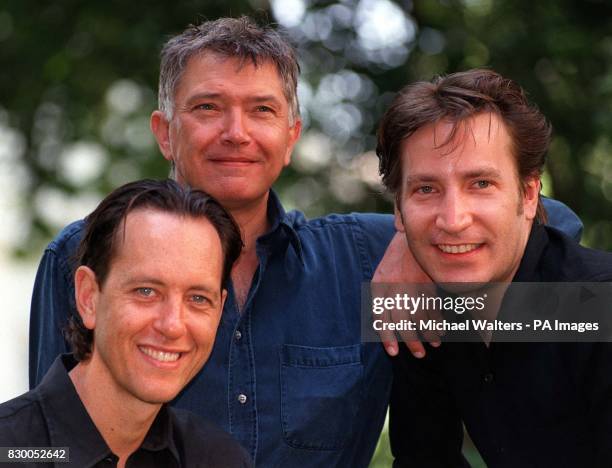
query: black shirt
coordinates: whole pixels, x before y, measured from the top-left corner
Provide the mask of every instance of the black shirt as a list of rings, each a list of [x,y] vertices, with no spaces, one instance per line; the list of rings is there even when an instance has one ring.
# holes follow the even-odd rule
[[[420,360],[412,357],[402,345],[399,358],[394,359],[394,377],[390,414],[390,438],[396,467],[461,467],[469,465],[462,455],[463,423],[489,468],[508,467],[562,468],[567,467],[612,467],[612,343],[508,343],[492,342],[488,348],[482,342],[472,343],[445,343],[439,348],[429,348],[426,357]],[[536,225],[532,230],[523,258],[513,281],[530,282],[592,282],[612,280],[612,254],[583,248],[555,229]]]
[[[0,405],[0,447],[68,447],[70,463],[57,463],[55,467],[115,467],[119,458],[112,453],[88,414],[67,373],[77,364],[70,355],[63,355],[57,358],[40,384],[33,390]],[[145,467],[149,468],[158,467],[168,468],[179,467],[251,467],[247,454],[228,434],[212,425],[204,422],[189,412],[174,409],[163,405],[138,450],[131,454],[126,463],[127,468]],[[29,464],[19,463],[18,466],[55,466],[51,463],[44,464],[34,463]]]

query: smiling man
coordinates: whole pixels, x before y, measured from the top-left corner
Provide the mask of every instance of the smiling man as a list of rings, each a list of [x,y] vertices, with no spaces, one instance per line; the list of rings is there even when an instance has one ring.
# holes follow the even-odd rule
[[[165,404],[174,398],[200,370],[210,355],[227,292],[223,286],[241,247],[239,230],[232,219],[217,202],[201,192],[184,190],[174,182],[141,181],[126,185],[111,193],[87,219],[74,278],[78,316],[72,317],[68,333],[74,354],[59,356],[39,386],[25,395],[0,405],[0,445],[31,447],[68,447],[69,466],[186,467],[240,467],[251,466],[247,454],[229,435],[212,425],[201,423],[193,414],[168,408]]]
[[[392,216],[369,214],[331,215],[308,221],[301,212],[286,212],[272,186],[288,163],[301,130],[297,90],[299,67],[294,49],[278,32],[244,17],[219,19],[188,28],[165,43],[160,57],[159,108],[151,114],[151,127],[163,155],[172,165],[172,176],[181,184],[201,189],[215,197],[233,215],[240,227],[245,245],[231,273],[231,279],[215,346],[206,366],[174,401],[175,405],[209,417],[235,437],[259,466],[368,467],[386,416],[392,377],[391,363],[380,344],[361,342],[361,286],[371,280],[377,265],[395,233]],[[30,336],[30,384],[35,384],[65,344],[58,330],[75,309],[70,282],[66,281],[66,269],[82,231],[81,221],[66,227],[46,250],[39,268],[32,301]],[[577,219],[564,209],[564,221]],[[400,245],[406,251],[405,241],[398,235]]]
[[[512,140],[501,117],[491,112],[481,112],[458,124],[442,119],[435,123],[421,127],[405,140],[401,148],[403,177],[398,203],[397,229],[405,231],[412,252],[420,265],[425,265],[433,280],[438,283],[465,282],[505,282],[511,280],[519,266],[537,210],[540,189],[539,172],[527,176],[520,183],[515,160],[512,156]]]
[[[540,282],[596,282],[612,280],[612,254],[586,249],[556,229],[544,225],[546,214],[540,198],[540,180],[552,130],[543,115],[526,100],[524,91],[515,83],[490,70],[473,70],[410,85],[401,91],[381,121],[377,151],[384,182],[397,197],[396,227],[403,231],[416,261],[436,283],[481,283]],[[462,456],[463,424],[489,467],[546,467],[611,466],[612,408],[612,348],[609,343],[489,343],[486,339],[470,343],[446,343],[419,360],[402,352],[395,362],[391,407],[390,434],[396,467],[448,467],[469,466]]]

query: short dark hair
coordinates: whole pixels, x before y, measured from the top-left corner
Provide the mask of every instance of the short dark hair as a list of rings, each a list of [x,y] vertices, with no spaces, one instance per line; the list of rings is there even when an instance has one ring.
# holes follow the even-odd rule
[[[403,141],[424,126],[443,120],[451,122],[454,127],[443,145],[452,141],[459,127],[465,119],[483,112],[495,113],[502,119],[512,140],[512,150],[517,161],[518,173],[521,182],[530,176],[541,175],[550,143],[552,129],[550,124],[536,106],[529,103],[523,89],[515,82],[491,70],[481,69],[474,69],[468,71],[437,77],[430,82],[422,81],[407,86],[400,91],[383,117],[379,127],[376,153],[379,158],[379,169],[386,187],[393,193],[398,193],[401,182],[401,158],[400,149]],[[542,223],[546,221],[546,214],[540,199],[535,219]]]
[[[229,58],[236,58],[243,62],[249,61],[257,66],[266,61],[272,61],[277,68],[285,96],[289,105],[290,122],[294,123],[299,116],[299,106],[297,94],[297,83],[300,70],[295,50],[286,37],[270,26],[260,26],[252,19],[246,16],[236,18],[220,18],[216,20],[203,22],[198,25],[190,25],[181,33],[168,40],[162,48],[158,94],[159,108],[169,120],[174,113],[174,93],[189,59],[204,52],[210,52]]]
[[[184,188],[173,180],[141,180],[121,186],[108,195],[85,220],[84,234],[79,246],[75,266],[88,266],[95,274],[99,287],[102,288],[110,270],[113,259],[117,252],[117,243],[118,233],[129,213],[139,209],[149,209],[186,217],[207,219],[214,227],[220,238],[223,252],[222,286],[226,284],[233,265],[239,256],[243,245],[239,228],[233,218],[216,200],[199,190]],[[84,326],[79,315],[75,313],[70,319],[65,335],[70,342],[76,359],[80,361],[89,357],[93,340],[93,332]]]

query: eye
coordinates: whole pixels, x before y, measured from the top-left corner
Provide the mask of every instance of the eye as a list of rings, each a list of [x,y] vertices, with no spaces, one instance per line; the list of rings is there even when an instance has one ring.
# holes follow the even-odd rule
[[[201,103],[203,104],[199,104],[194,108],[197,110],[214,110],[215,108],[214,104],[208,103]]]
[[[266,113],[269,112],[273,112],[273,109],[268,106],[264,105],[260,105],[255,108],[255,110],[258,112]]]
[[[417,190],[417,192],[421,193],[426,194],[432,193],[434,189],[433,188],[431,185],[426,185],[419,187]]]
[[[211,303],[211,301],[206,296],[198,294],[191,295],[190,300],[190,301],[197,305],[205,305]]]
[[[485,180],[479,180],[476,182],[476,186],[480,189],[483,189],[488,188],[491,184],[489,181]]]
[[[154,292],[153,288],[147,287],[140,287],[136,289],[136,292],[140,295],[144,297],[151,297],[153,296],[155,291]]]

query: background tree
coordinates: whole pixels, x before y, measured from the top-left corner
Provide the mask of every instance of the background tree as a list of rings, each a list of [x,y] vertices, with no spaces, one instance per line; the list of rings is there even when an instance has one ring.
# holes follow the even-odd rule
[[[167,37],[182,30],[188,23],[221,16],[248,14],[280,24],[298,47],[303,73],[299,88],[305,131],[290,166],[276,186],[284,202],[312,216],[332,211],[391,211],[391,205],[380,186],[374,152],[376,124],[395,92],[409,82],[474,67],[490,67],[518,81],[552,121],[555,133],[544,183],[545,191],[573,207],[586,224],[585,243],[608,250],[612,249],[612,4],[603,0],[413,0],[344,0],[338,1],[292,0],[155,1],[4,0],[0,6],[0,202],[4,214],[0,242],[22,256],[38,257],[44,244],[66,223],[86,214],[111,188],[140,177],[165,177],[168,169],[148,129],[149,113],[155,108],[160,46]],[[374,463],[388,464],[384,443]]]
[[[294,156],[294,163],[276,185],[284,201],[313,215],[333,211],[361,210],[388,211],[391,207],[378,181],[374,153],[376,123],[395,92],[410,81],[474,67],[491,67],[521,83],[554,124],[555,134],[544,184],[546,192],[574,207],[586,224],[585,242],[609,250],[612,244],[612,166],[610,133],[612,120],[612,6],[604,1],[545,0],[541,1],[449,0],[434,1],[346,0],[335,2],[296,0],[199,2],[91,1],[63,0],[59,1],[5,0],[0,12],[0,162],[5,170],[0,180],[20,210],[4,217],[18,228],[13,244],[20,253],[36,252],[60,227],[117,185],[139,177],[164,177],[168,170],[148,130],[148,115],[155,108],[159,50],[166,37],[181,30],[188,23],[225,15],[253,14],[261,20],[278,22],[299,48],[303,73],[299,89],[306,130]]]

